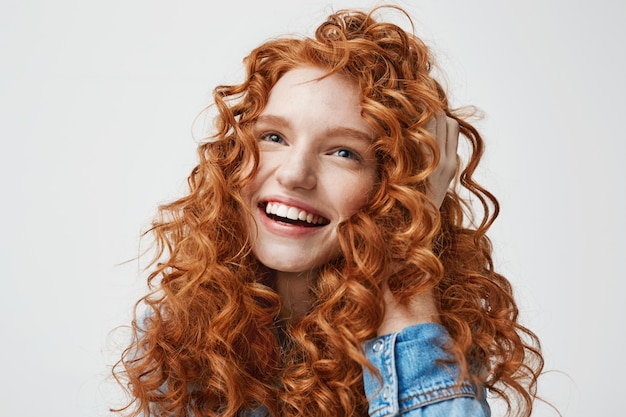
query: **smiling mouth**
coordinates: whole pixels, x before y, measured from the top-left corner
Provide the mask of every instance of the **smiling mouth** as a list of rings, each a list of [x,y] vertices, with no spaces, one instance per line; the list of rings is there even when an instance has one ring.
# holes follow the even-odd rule
[[[292,206],[274,202],[265,202],[258,205],[265,213],[267,217],[275,221],[307,227],[319,227],[324,226],[330,223],[329,219],[323,217]]]

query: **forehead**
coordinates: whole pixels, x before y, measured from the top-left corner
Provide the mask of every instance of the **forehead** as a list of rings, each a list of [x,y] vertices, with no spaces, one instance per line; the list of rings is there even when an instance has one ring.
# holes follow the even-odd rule
[[[293,121],[315,120],[317,123],[343,126],[358,129],[371,130],[361,116],[360,92],[356,83],[344,75],[337,73],[328,75],[325,70],[315,67],[299,67],[289,71],[282,76],[271,90],[265,107],[261,114],[263,116],[274,116]]]

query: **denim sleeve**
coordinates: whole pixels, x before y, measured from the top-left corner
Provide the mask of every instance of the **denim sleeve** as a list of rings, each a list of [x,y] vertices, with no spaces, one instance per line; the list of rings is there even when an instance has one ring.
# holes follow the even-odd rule
[[[448,361],[453,358],[445,349],[445,345],[450,342],[449,335],[443,326],[431,322],[408,327],[401,332],[383,336],[367,341],[364,347],[367,358],[380,373],[381,379],[364,369],[365,392],[369,401],[369,416],[374,417],[392,416],[429,417],[489,417],[491,413],[486,400],[486,393],[484,389],[479,389],[469,381],[458,382],[459,367],[453,363],[441,363],[441,359]]]

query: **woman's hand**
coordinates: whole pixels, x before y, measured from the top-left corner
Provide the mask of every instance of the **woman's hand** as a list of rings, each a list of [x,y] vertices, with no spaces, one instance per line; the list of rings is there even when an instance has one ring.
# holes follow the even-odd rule
[[[431,198],[436,207],[440,208],[450,184],[456,173],[457,161],[457,152],[459,133],[459,125],[457,121],[445,115],[445,113],[441,112],[427,123],[426,127],[434,136],[439,145],[440,152],[438,165],[428,179],[427,195]]]
[[[450,184],[456,172],[457,160],[457,151],[459,132],[459,126],[457,121],[447,116],[442,112],[435,118],[428,122],[427,128],[435,137],[439,145],[440,153],[438,165],[429,178],[427,193],[435,205],[440,208]],[[438,310],[432,293],[432,289],[415,296],[406,304],[401,304],[391,292],[386,284],[383,289],[383,294],[385,309],[383,320],[378,330],[379,336],[400,331],[412,325],[429,322],[439,322],[438,315]]]

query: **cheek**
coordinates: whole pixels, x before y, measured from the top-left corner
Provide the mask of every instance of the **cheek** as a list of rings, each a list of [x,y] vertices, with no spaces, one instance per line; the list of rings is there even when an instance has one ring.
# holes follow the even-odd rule
[[[340,189],[336,196],[342,204],[342,211],[347,218],[361,209],[367,204],[373,193],[375,182],[373,175],[367,175],[364,177],[359,177],[354,181],[344,183]]]
[[[259,183],[259,179],[263,170],[263,165],[260,152],[255,158],[254,153],[251,152],[243,156],[240,162],[241,166],[240,173],[246,184],[241,189],[241,193],[242,197],[247,198],[253,195],[260,185]],[[258,158],[258,161],[256,171],[254,168],[256,158]]]

